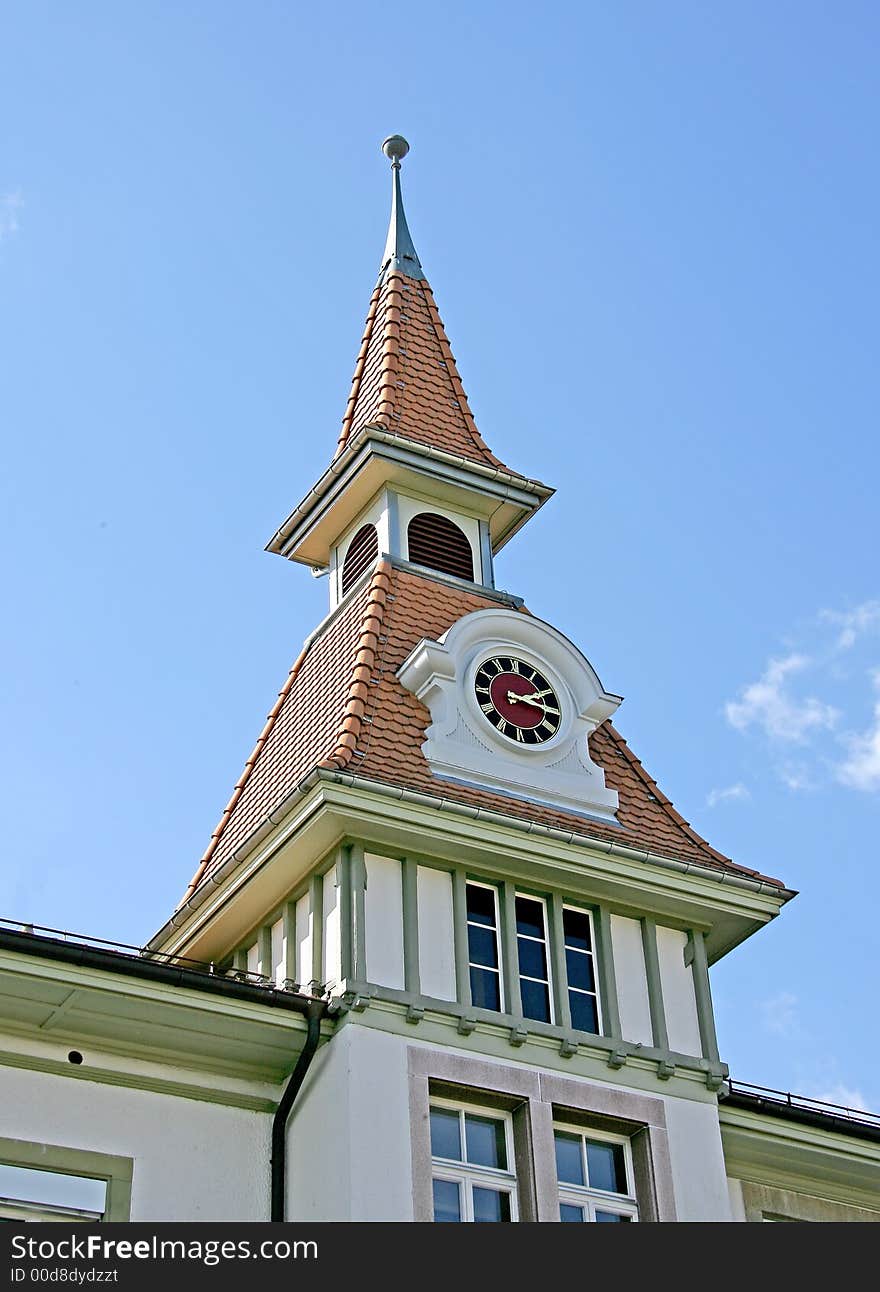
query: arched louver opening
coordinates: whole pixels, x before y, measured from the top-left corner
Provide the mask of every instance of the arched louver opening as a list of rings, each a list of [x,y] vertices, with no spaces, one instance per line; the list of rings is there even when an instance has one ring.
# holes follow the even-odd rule
[[[364,571],[376,561],[378,554],[378,537],[376,527],[371,524],[365,524],[356,533],[349,546],[343,563],[341,587],[343,597]]]
[[[408,553],[410,561],[472,582],[474,578],[472,550],[466,535],[457,525],[442,515],[426,512],[414,516],[408,527]]]

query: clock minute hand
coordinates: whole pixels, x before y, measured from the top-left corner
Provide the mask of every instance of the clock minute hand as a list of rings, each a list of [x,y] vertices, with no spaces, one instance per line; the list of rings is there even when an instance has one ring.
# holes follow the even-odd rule
[[[508,691],[507,696],[508,703],[515,703],[520,702],[525,703],[546,711],[546,705],[537,692],[530,695],[523,695]]]

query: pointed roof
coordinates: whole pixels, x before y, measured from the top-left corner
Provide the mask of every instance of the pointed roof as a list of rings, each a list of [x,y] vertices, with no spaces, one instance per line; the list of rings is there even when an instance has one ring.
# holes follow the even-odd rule
[[[400,187],[400,161],[410,148],[401,136],[391,136],[382,147],[392,161],[392,198],[391,215],[379,280],[373,293],[337,447],[336,456],[366,427],[378,427],[405,439],[519,476],[490,451],[477,429],[434,297],[421,265],[406,220]]]
[[[307,644],[290,673],[188,889],[185,899],[253,836],[315,770],[355,774],[363,785],[370,782],[401,787],[451,802],[478,807],[506,817],[563,830],[582,839],[610,842],[721,872],[761,880],[781,887],[780,882],[738,865],[711,847],[675,809],[610,722],[602,723],[590,736],[590,758],[604,770],[607,785],[618,792],[617,826],[528,801],[435,778],[422,752],[430,711],[398,681],[397,668],[424,637],[437,639],[465,614],[511,600],[501,593],[494,599],[382,560]]]

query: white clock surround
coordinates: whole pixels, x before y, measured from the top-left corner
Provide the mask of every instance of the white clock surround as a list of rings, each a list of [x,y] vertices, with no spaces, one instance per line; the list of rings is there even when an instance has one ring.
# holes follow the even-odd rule
[[[399,668],[398,679],[427,706],[432,717],[422,749],[434,775],[589,816],[612,820],[618,805],[617,792],[606,787],[603,771],[590,760],[587,740],[593,729],[615,712],[622,698],[606,692],[588,660],[562,633],[527,613],[499,607],[476,611],[457,621],[438,641],[422,639]],[[483,661],[496,656],[513,656],[543,673],[559,697],[562,715],[558,732],[541,745],[521,746],[497,732],[480,710],[474,688],[474,677]]]

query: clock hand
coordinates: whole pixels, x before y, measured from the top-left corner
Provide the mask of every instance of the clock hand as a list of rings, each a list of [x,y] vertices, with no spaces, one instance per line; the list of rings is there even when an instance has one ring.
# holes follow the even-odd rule
[[[547,707],[540,697],[540,693],[535,693],[531,695],[521,695],[508,690],[507,697],[508,703],[515,703],[519,702],[526,703],[545,711]]]

